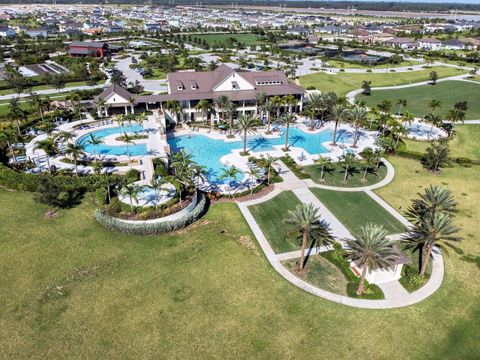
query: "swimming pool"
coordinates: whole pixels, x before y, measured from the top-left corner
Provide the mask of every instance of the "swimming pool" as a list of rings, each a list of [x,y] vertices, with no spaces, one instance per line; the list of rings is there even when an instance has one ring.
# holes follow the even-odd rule
[[[220,161],[223,156],[229,154],[235,149],[243,149],[243,141],[228,142],[212,139],[207,136],[199,134],[189,136],[185,135],[172,137],[167,140],[169,144],[172,152],[177,152],[183,149],[188,153],[193,155],[193,158],[197,163],[206,167],[208,174],[208,181],[213,184],[221,184],[226,182],[218,178],[221,173],[221,169],[225,167]],[[333,130],[327,130],[316,133],[307,133],[298,128],[290,128],[289,133],[289,145],[293,147],[298,147],[302,148],[311,155],[329,152],[320,144],[332,140]],[[274,145],[285,145],[285,130],[282,129],[281,137],[273,138],[267,138],[259,135],[247,136],[247,146],[252,153],[274,150]],[[340,129],[337,133],[337,141],[344,142],[351,138],[353,134]]]
[[[438,128],[434,127],[433,128],[429,125],[423,124],[416,122],[415,122],[411,124],[406,123],[404,125],[408,131],[410,136],[413,137],[418,137],[422,138],[435,137],[441,136],[441,134]]]
[[[139,124],[132,124],[132,126],[115,127],[111,127],[92,131],[80,137],[77,141],[77,143],[84,146],[84,151],[91,154],[95,153],[102,155],[115,156],[128,155],[129,152],[131,156],[141,156],[149,154],[146,143],[136,144],[122,145],[115,145],[101,144],[94,146],[87,143],[90,139],[90,133],[101,139],[111,135],[116,135],[120,136],[125,132],[129,133],[132,132],[139,132],[143,131],[143,126]]]

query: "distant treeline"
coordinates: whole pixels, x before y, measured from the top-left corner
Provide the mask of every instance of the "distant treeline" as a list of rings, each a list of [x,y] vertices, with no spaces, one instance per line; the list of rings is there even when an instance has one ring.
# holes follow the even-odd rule
[[[451,10],[470,11],[480,11],[480,4],[442,3],[403,2],[387,1],[382,2],[354,1],[311,1],[285,0],[281,1],[261,0],[161,0],[153,0],[149,1],[154,5],[170,5],[173,3],[176,5],[184,5],[202,3],[202,5],[231,5],[232,3],[240,5],[275,6],[286,4],[290,8],[294,7],[299,8],[307,7],[320,8],[345,9],[349,7],[353,7],[359,10],[398,11],[410,11],[414,12],[423,11],[447,11]],[[92,0],[56,0],[56,4],[101,4],[106,1]],[[135,4],[139,3],[144,4],[148,2],[144,0],[109,0],[108,4]],[[53,4],[54,0],[23,0],[21,4]],[[0,0],[0,4],[18,4],[18,1],[10,0]]]

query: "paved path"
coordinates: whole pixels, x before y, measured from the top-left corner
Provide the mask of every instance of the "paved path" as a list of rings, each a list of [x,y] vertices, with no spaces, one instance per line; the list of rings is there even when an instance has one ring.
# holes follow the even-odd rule
[[[132,82],[139,81],[144,88],[145,91],[160,92],[167,92],[166,79],[160,80],[154,80],[144,79],[143,76],[138,73],[133,69],[130,68],[130,64],[132,63],[132,57],[127,57],[127,58],[119,60],[115,67],[117,69],[121,71],[125,76],[128,82]]]
[[[422,288],[410,294],[396,281],[378,284],[386,296],[384,300],[372,300],[356,299],[332,293],[316,287],[302,280],[287,270],[280,261],[300,257],[300,251],[296,251],[280,254],[275,253],[248,208],[249,206],[262,203],[271,199],[283,191],[290,190],[304,203],[312,203],[319,208],[322,218],[329,222],[334,236],[338,239],[352,236],[344,226],[320,201],[307,187],[308,183],[297,178],[284,164],[280,162],[283,182],[275,185],[275,189],[264,197],[244,202],[237,203],[240,209],[272,267],[282,276],[294,285],[312,294],[325,299],[356,308],[377,309],[385,309],[403,307],[417,303],[432,295],[442,284],[444,273],[444,265],[442,255],[435,249],[432,262],[432,273],[428,282]],[[410,224],[394,209],[375,194],[369,189],[360,190],[356,189],[348,191],[364,191],[394,216],[407,226]],[[329,249],[323,247],[310,249],[312,255]],[[394,173],[391,169],[387,173]]]
[[[38,95],[60,95],[60,94],[74,91],[79,90],[89,90],[107,87],[109,85],[108,81],[104,83],[91,86],[86,85],[82,86],[78,86],[66,87],[59,90],[55,89],[34,90],[34,93]],[[9,100],[12,98],[17,98],[17,97],[21,98],[30,97],[30,93],[22,93],[20,94],[14,93],[10,94],[2,95],[0,97],[0,101],[5,100]]]

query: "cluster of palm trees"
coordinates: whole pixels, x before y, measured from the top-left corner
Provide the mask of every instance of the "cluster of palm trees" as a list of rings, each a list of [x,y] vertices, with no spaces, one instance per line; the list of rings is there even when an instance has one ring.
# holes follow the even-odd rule
[[[406,215],[413,225],[409,230],[403,240],[407,249],[411,249],[419,252],[419,277],[422,279],[427,271],[429,262],[435,247],[437,247],[447,254],[449,248],[457,250],[456,244],[463,239],[458,235],[459,229],[454,223],[455,217],[458,210],[456,202],[450,190],[444,187],[431,185],[425,189],[423,193],[419,193],[417,199],[413,200],[411,205],[408,209]]]

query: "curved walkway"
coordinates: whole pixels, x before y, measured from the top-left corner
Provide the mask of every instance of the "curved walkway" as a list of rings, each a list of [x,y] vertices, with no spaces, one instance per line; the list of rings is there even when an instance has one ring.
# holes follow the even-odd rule
[[[370,309],[386,309],[404,307],[420,302],[433,294],[441,285],[444,275],[444,265],[442,256],[438,249],[434,251],[432,263],[432,272],[429,280],[421,289],[409,294],[396,280],[377,285],[383,290],[385,300],[375,300],[357,299],[332,293],[307,283],[290,272],[281,263],[284,259],[297,257],[297,252],[281,254],[275,254],[248,207],[268,201],[285,190],[292,190],[297,197],[304,203],[310,202],[319,208],[322,215],[330,224],[335,237],[339,238],[352,237],[348,231],[318,199],[308,189],[309,183],[299,179],[281,162],[282,170],[281,174],[284,181],[275,185],[275,189],[264,197],[244,202],[238,203],[239,208],[257,239],[270,264],[277,272],[292,284],[316,296],[352,307]],[[325,186],[323,188],[340,191],[364,191],[389,212],[402,219],[402,223],[408,226],[408,222],[384,201],[371,191],[387,184],[393,179],[394,173],[393,166],[385,160],[387,167],[387,177],[377,184],[361,188],[341,188]],[[329,249],[323,248],[315,248],[312,252],[317,253]]]

